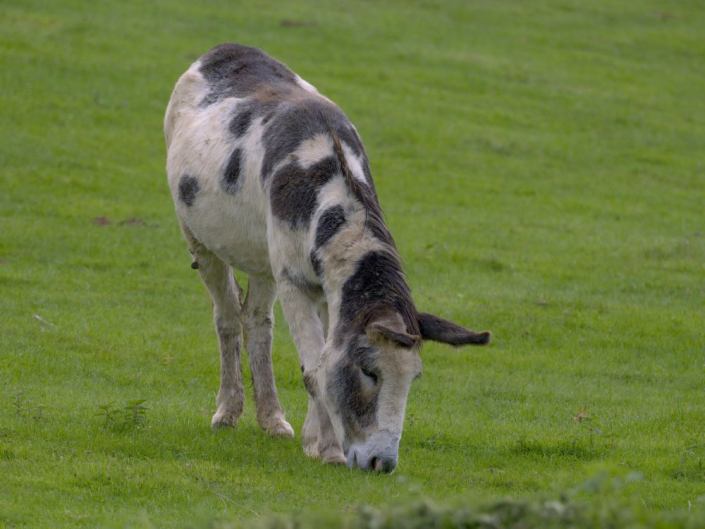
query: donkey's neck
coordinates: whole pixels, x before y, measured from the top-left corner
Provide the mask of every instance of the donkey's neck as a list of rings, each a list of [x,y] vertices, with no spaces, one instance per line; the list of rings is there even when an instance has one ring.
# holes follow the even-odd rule
[[[374,224],[370,223],[370,218],[362,208],[347,214],[345,225],[324,249],[319,254],[324,260],[322,275],[329,311],[329,333],[336,337],[343,329],[362,333],[368,324],[392,311],[400,314],[412,334],[416,331],[416,313],[410,291],[406,283],[398,253],[386,227],[380,219],[374,219]]]

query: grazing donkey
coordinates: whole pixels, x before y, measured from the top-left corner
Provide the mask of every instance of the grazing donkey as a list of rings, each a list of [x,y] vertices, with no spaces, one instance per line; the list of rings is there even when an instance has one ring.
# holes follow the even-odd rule
[[[326,463],[346,463],[351,467],[389,472],[395,468],[410,382],[421,374],[420,348],[423,339],[457,345],[489,343],[490,332],[473,332],[436,316],[417,312],[403,274],[400,258],[379,206],[365,150],[354,126],[337,106],[285,66],[254,47],[226,43],[213,48],[190,67],[177,82],[165,115],[168,180],[180,225],[201,278],[211,296],[221,356],[221,381],[212,426],[234,426],[244,408],[240,355],[243,336],[252,372],[258,423],[269,435],[294,436],[278,401],[271,360],[273,304],[278,295],[298,352],[309,404],[302,436],[305,453]],[[249,275],[246,298],[233,276],[231,266]]]

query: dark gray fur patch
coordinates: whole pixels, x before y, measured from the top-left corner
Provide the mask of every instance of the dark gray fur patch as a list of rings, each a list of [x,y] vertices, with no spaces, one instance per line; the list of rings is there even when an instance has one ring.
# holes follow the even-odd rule
[[[306,389],[308,393],[312,398],[316,398],[317,393],[317,382],[315,376],[310,373],[303,373],[303,382]]]
[[[241,98],[250,96],[257,92],[263,92],[269,99],[290,97],[292,92],[299,92],[305,90],[296,83],[296,75],[283,64],[256,48],[232,43],[224,43],[213,48],[200,58],[201,64],[200,71],[206,80],[210,88],[210,92],[200,104],[205,106],[229,97],[236,97]]]
[[[262,118],[262,124],[263,126],[267,124],[274,116],[275,115],[275,111],[273,110],[269,112]]]
[[[190,207],[194,204],[196,196],[199,192],[200,188],[197,178],[189,175],[183,175],[180,180],[178,188],[179,190],[179,198],[186,206]]]
[[[237,138],[243,136],[247,131],[251,123],[253,115],[253,112],[250,108],[241,112],[238,112],[233,119],[230,125],[230,130],[233,135]]]
[[[348,146],[356,156],[367,158],[365,152],[361,139],[354,128],[352,124],[348,124],[348,126],[340,126],[335,131],[341,141],[348,145]]]
[[[340,172],[340,164],[336,157],[331,156],[322,159],[305,169],[297,161],[293,161],[278,170],[271,180],[270,198],[273,214],[279,219],[287,223],[293,228],[307,227],[316,209],[318,189]]]
[[[265,151],[261,174],[263,182],[268,180],[274,167],[287,156],[295,151],[302,142],[312,138],[318,134],[328,135],[332,132],[339,136],[351,149],[365,159],[364,150],[347,117],[335,104],[307,93],[300,98],[292,101],[288,101],[279,108],[263,136]]]
[[[323,269],[322,268],[322,264],[320,258],[316,255],[315,250],[312,250],[310,254],[310,259],[312,267],[314,271],[319,278],[321,277]]]
[[[314,247],[317,249],[325,245],[339,230],[346,223],[345,213],[342,207],[338,205],[330,208],[323,212],[319,218],[316,231]]]
[[[402,318],[409,334],[420,335],[417,313],[398,258],[390,252],[380,251],[367,253],[358,261],[355,272],[343,285],[338,330],[336,338],[339,346],[352,335],[364,333],[366,326],[391,311],[397,312]]]
[[[280,102],[278,101],[261,101],[254,96],[238,104],[236,108],[229,126],[230,131],[236,139],[245,135],[252,124],[257,118],[262,118],[262,126],[276,114],[276,110]]]
[[[225,191],[231,194],[236,194],[239,190],[241,186],[241,177],[240,179],[243,152],[240,148],[236,148],[232,153],[226,166],[223,173],[223,177],[221,181],[221,185]]]
[[[349,345],[348,353],[334,368],[334,375],[330,377],[326,388],[329,396],[334,402],[341,415],[346,433],[354,437],[364,435],[364,431],[375,423],[376,419],[378,401],[381,384],[376,385],[373,390],[363,385],[361,378],[361,367],[368,370],[374,370],[374,364],[373,349],[369,348],[358,347],[357,341],[353,340]]]

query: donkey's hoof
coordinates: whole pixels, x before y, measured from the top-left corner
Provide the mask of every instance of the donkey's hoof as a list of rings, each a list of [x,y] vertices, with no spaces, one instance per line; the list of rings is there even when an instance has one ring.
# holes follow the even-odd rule
[[[294,438],[294,431],[290,424],[281,416],[276,416],[266,421],[266,423],[261,425],[263,430],[271,436],[277,436],[289,438]]]
[[[318,444],[316,438],[312,442],[306,443],[304,440],[303,448],[305,455],[312,458],[320,458],[320,453],[318,449]]]
[[[327,453],[322,455],[322,460],[323,464],[338,465],[343,465],[347,464],[347,460],[344,455],[341,451],[330,451]]]
[[[222,428],[233,428],[237,425],[238,416],[232,413],[222,412],[218,411],[213,417],[211,423],[211,428],[215,430]]]

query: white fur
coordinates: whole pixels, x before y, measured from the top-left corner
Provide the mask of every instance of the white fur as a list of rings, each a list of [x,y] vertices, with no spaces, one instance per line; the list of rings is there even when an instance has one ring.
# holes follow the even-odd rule
[[[297,75],[295,77],[297,83],[302,87],[313,94],[320,95],[316,88],[311,84],[306,81]]]
[[[301,165],[306,168],[314,164],[325,157],[333,155],[333,142],[329,135],[318,134],[311,138],[303,141],[295,153]]]

